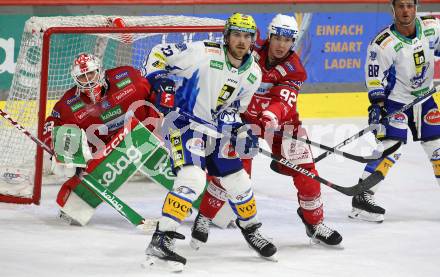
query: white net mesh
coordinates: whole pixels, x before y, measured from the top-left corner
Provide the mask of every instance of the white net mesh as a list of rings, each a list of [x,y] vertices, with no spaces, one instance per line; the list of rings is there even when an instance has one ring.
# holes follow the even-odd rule
[[[180,16],[150,16],[140,17],[106,16],[94,16],[52,17],[32,17],[26,22],[14,76],[4,110],[14,119],[35,135],[37,134],[39,101],[40,95],[41,62],[43,38],[44,31],[51,27],[105,27],[112,26],[114,19],[121,18],[126,27],[139,26],[223,26],[224,21],[216,19]],[[97,33],[93,34],[79,33],[53,34],[50,39],[49,64],[48,62],[47,112],[51,110],[55,101],[61,97],[64,92],[74,85],[70,73],[70,69],[74,56],[81,52],[86,52],[94,54],[103,60],[104,69],[107,69],[122,65],[131,65],[136,68],[140,68],[145,57],[154,45],[165,42],[174,43],[208,39],[213,40],[222,40],[221,32],[212,33],[208,32],[200,32],[184,33],[177,31],[172,33]],[[7,122],[1,120],[0,125],[0,170],[0,202],[2,194],[15,195],[22,197],[32,197],[30,190],[25,190],[10,178],[17,169],[28,172],[25,180],[33,180],[35,161],[36,145]]]

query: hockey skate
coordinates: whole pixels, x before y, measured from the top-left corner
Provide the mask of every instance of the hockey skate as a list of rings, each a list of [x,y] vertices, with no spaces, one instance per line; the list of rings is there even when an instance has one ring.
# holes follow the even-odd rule
[[[184,240],[186,238],[182,234],[172,231],[159,231],[157,226],[156,230],[153,235],[150,243],[146,251],[146,261],[142,264],[144,268],[148,269],[156,265],[163,264],[163,269],[168,270],[174,272],[178,272],[182,271],[184,266],[186,263],[186,259],[178,254],[174,252],[175,246],[175,240],[178,239]]]
[[[362,193],[357,195],[352,198],[352,210],[350,214],[349,213],[349,218],[362,220],[372,222],[382,223],[384,219],[385,209],[384,209],[376,204],[374,198],[374,194],[370,191],[366,191]]]
[[[192,232],[191,234],[192,238],[190,244],[191,248],[198,250],[200,247],[202,243],[206,243],[208,239],[209,232],[209,228],[211,221],[212,220],[208,218],[199,213],[198,213],[195,219],[194,223],[192,227]]]
[[[274,244],[269,241],[269,240],[262,236],[258,229],[261,227],[262,223],[257,223],[252,225],[245,228],[241,227],[237,218],[236,220],[236,224],[240,229],[242,233],[250,248],[254,250],[262,257],[272,261],[277,261],[276,255],[277,249]]]
[[[323,223],[322,222],[318,224],[314,225],[307,223],[304,218],[302,212],[300,208],[298,208],[297,211],[298,214],[305,226],[307,236],[311,238],[311,242],[317,244],[322,243],[327,246],[336,246],[340,244],[342,240],[342,236],[336,231],[330,228]]]

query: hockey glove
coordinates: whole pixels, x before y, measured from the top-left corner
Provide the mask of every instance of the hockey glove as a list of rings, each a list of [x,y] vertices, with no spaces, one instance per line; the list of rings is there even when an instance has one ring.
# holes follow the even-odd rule
[[[52,157],[52,171],[57,175],[65,177],[71,177],[75,172],[77,167],[85,168],[88,162],[92,157],[87,141],[87,138],[84,130],[73,126],[64,125],[64,126],[55,126],[52,133],[52,140],[54,152],[54,157]]]
[[[380,104],[374,103],[376,104],[371,104],[368,109],[368,124],[371,125],[377,125],[377,127],[373,132],[375,135],[377,139],[382,139],[385,137],[386,133],[386,129],[384,125],[388,123],[387,121],[381,120],[387,115],[387,111],[385,107],[378,105]]]
[[[259,144],[258,141],[258,137],[252,133],[252,129],[247,126],[249,125],[242,125],[241,127],[237,128],[232,131],[231,143],[235,150],[241,159],[242,158],[247,159],[255,157],[258,153]]]
[[[270,111],[264,111],[260,114],[259,119],[260,117],[260,127],[264,130],[272,131],[276,130],[279,126],[279,121],[276,115]]]
[[[241,120],[240,116],[237,112],[229,110],[225,110],[218,114],[217,119],[217,127],[220,132],[227,131],[225,132],[230,131],[238,128],[242,126],[243,124]]]
[[[156,94],[156,106],[160,112],[166,115],[175,109],[175,83],[173,80],[166,78],[161,78],[154,82],[153,90]]]
[[[92,157],[89,146],[87,142],[87,138],[86,133],[82,129],[72,126],[64,125],[54,127],[52,134],[53,149],[55,153],[55,158],[59,163],[67,165],[74,167],[86,167],[87,163]]]

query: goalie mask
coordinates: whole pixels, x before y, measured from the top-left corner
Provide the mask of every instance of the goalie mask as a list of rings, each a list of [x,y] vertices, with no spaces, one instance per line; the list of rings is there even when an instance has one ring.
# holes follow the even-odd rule
[[[293,42],[292,48],[292,50],[295,44],[295,41],[298,37],[299,32],[298,27],[297,21],[296,20],[293,16],[289,16],[281,14],[277,14],[273,19],[269,25],[268,28],[268,39],[270,39],[271,35],[275,34],[276,35],[291,38],[294,43]]]
[[[71,73],[72,77],[77,85],[77,89],[82,93],[86,94],[90,99],[93,104],[100,101],[102,96],[101,93],[102,88],[105,86],[104,73],[101,63],[99,59],[93,55],[85,53],[81,53],[76,57],[72,66]]]

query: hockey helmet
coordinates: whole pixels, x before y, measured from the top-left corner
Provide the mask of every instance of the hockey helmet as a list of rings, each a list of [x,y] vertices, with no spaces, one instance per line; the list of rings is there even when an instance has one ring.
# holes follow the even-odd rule
[[[252,41],[255,41],[257,28],[255,21],[252,16],[239,13],[233,13],[227,20],[224,29],[224,35],[225,39],[226,37],[230,32],[230,31],[235,30],[242,32],[246,32],[250,33],[252,37]]]
[[[90,98],[93,103],[99,102],[101,99],[101,90],[105,83],[104,78],[104,72],[102,68],[101,61],[95,56],[91,54],[83,53],[79,53],[75,58],[71,70],[71,75],[77,86],[77,88],[80,92],[86,94]]]
[[[273,34],[285,37],[290,38],[295,42],[295,41],[298,37],[299,33],[298,26],[296,19],[292,16],[285,15],[281,14],[277,14],[272,20],[268,27],[268,38],[269,40],[272,34]],[[293,44],[292,47],[293,49]]]

